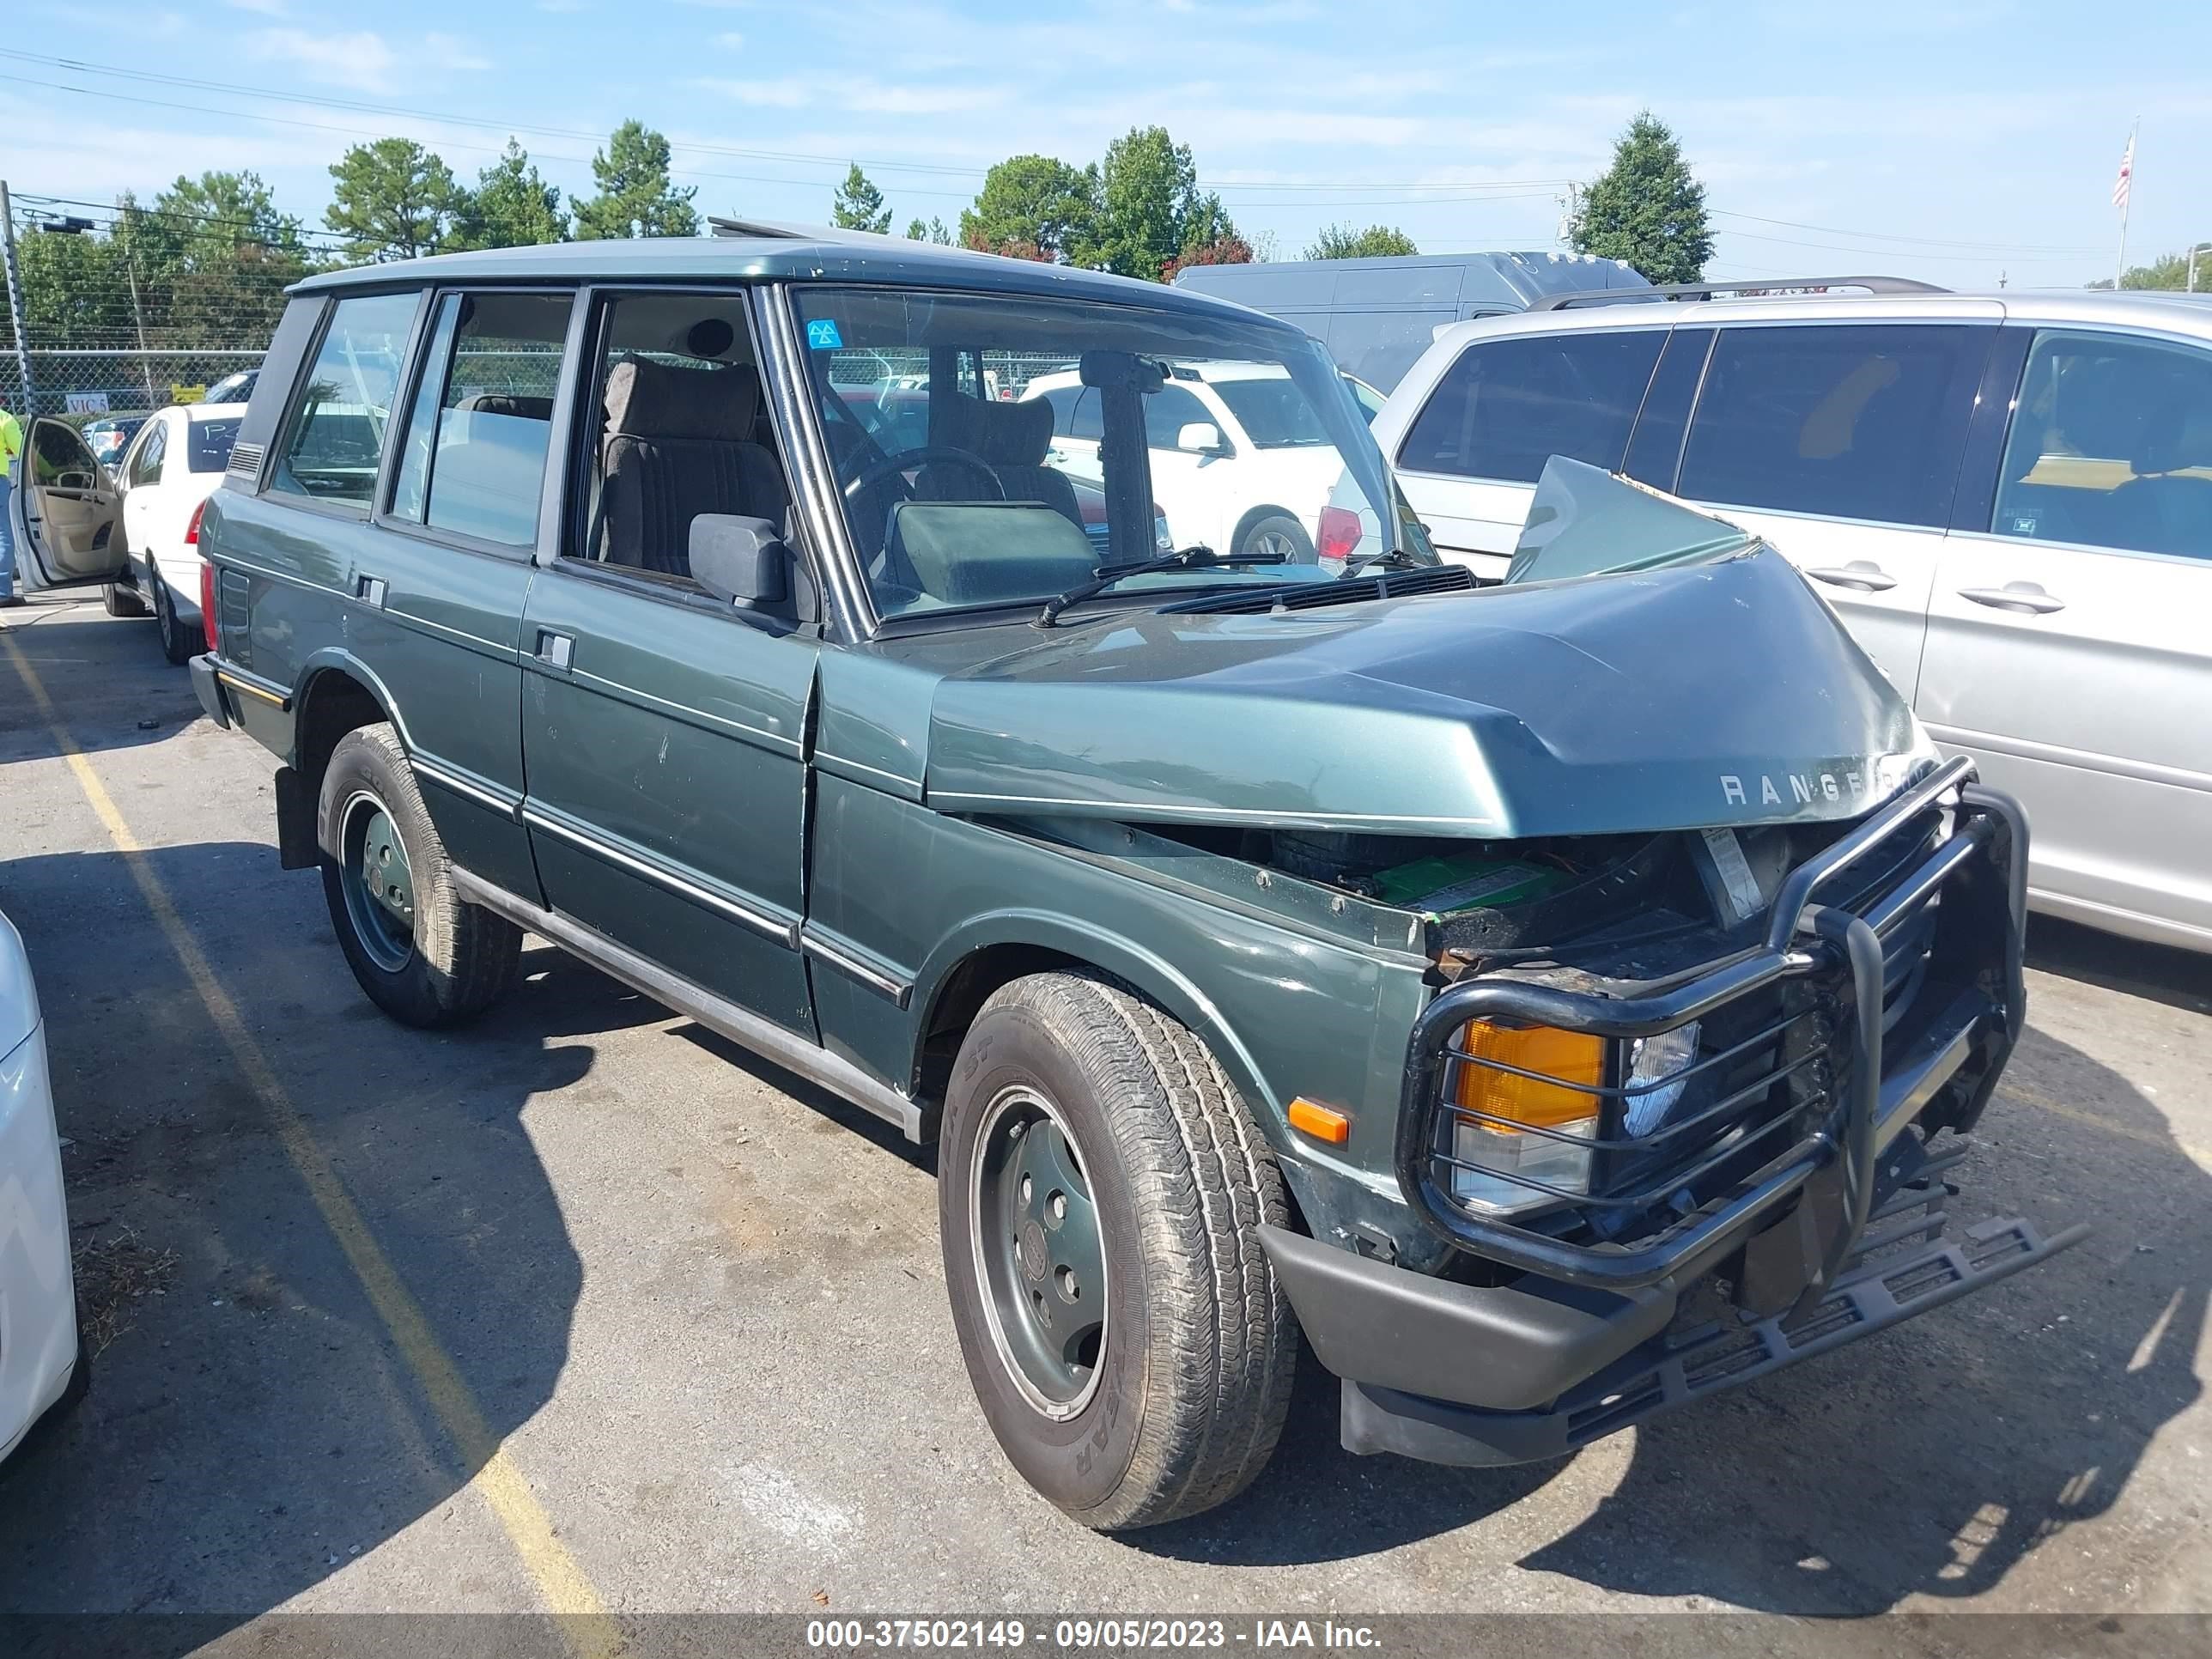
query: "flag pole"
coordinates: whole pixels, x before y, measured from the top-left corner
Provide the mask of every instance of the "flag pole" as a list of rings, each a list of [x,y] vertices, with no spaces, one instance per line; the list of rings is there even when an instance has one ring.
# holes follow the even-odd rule
[[[2126,265],[2126,251],[2130,214],[2131,210],[2136,144],[2140,124],[2139,116],[2132,126],[2127,151],[2128,189],[2122,201],[2122,219],[2114,291],[2118,292],[2123,288]]]

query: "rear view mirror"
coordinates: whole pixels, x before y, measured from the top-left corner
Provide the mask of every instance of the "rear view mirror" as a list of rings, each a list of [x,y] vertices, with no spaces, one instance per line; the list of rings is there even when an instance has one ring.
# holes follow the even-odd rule
[[[688,538],[691,576],[716,597],[746,609],[781,606],[791,599],[791,554],[774,522],[763,518],[724,514],[699,514],[692,520]]]
[[[1217,455],[1225,452],[1226,447],[1219,428],[1212,422],[1191,422],[1179,428],[1176,446],[1178,451],[1205,455]]]

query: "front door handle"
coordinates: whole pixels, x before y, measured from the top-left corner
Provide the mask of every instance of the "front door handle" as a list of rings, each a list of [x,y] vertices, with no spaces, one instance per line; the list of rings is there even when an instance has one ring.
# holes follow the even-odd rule
[[[538,660],[551,667],[564,671],[569,668],[572,659],[574,641],[572,637],[550,629],[539,629],[534,653]]]
[[[1810,578],[1828,584],[1868,592],[1886,592],[1897,586],[1897,580],[1870,562],[1858,559],[1841,567],[1812,568],[1803,573]]]
[[[1999,608],[2045,615],[2063,609],[2066,602],[2048,593],[2033,582],[2014,582],[1997,588],[1976,587],[1959,590],[1960,596],[1977,604]]]

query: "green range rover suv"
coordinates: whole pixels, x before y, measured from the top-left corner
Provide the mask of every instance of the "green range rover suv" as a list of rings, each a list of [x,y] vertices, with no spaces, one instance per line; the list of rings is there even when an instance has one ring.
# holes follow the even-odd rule
[[[2078,1237],[2012,1218],[1946,1229],[1947,1180],[2021,1029],[2022,817],[1930,747],[1910,712],[1788,565],[1756,539],[1605,475],[1562,464],[1511,581],[1487,588],[1431,555],[1322,348],[1291,326],[1186,291],[880,239],[723,235],[466,254],[314,277],[295,289],[202,533],[209,653],[192,665],[204,708],[274,750],[282,862],[320,870],[339,944],[368,997],[410,1024],[462,1021],[510,990],[528,932],[936,1146],[951,1317],[983,1412],[1021,1474],[1087,1524],[1126,1528],[1195,1513],[1240,1492],[1275,1449],[1302,1331],[1340,1383],[1346,1445],[1469,1465],[1540,1458],[1917,1314],[2039,1261]],[[1259,482],[1178,387],[1206,375],[1265,386],[1275,427],[1336,472],[1326,502],[1251,499],[1208,546],[1159,508],[1152,479],[1168,465]]]

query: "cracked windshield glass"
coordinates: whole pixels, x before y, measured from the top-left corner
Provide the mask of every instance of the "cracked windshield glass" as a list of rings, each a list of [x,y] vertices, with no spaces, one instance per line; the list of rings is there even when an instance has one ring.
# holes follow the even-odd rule
[[[1194,592],[1208,585],[1328,580],[1419,537],[1394,509],[1388,478],[1352,389],[1316,343],[1215,314],[1029,298],[827,289],[801,298],[810,373],[847,520],[881,615],[1047,601],[1115,570],[1183,554],[1182,567],[1132,574],[1115,592]]]

